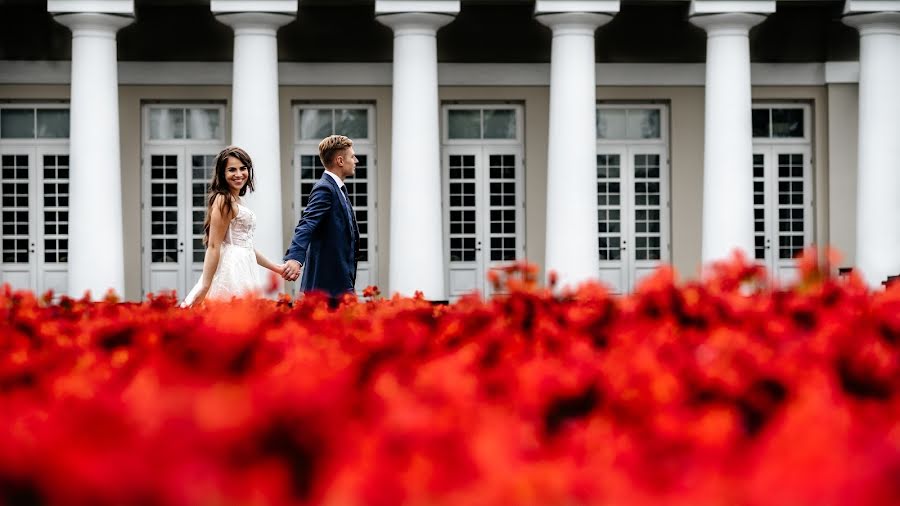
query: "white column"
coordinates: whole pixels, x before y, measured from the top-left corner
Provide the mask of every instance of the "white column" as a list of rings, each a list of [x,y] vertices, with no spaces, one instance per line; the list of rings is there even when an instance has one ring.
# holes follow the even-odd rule
[[[537,15],[536,19],[552,29],[547,187],[546,242],[545,270],[557,272],[560,286],[575,285],[586,280],[597,279],[599,272],[596,178],[596,90],[595,29],[613,18],[607,14],[579,12]]]
[[[393,61],[390,237],[389,288],[392,293],[411,295],[420,290],[428,300],[446,300],[441,199],[441,174],[436,31],[453,19],[453,15],[413,12],[377,16],[377,20],[393,29],[394,35]]]
[[[111,289],[121,296],[124,292],[124,257],[121,178],[116,32],[133,21],[133,17],[98,13],[59,14],[55,19],[71,29],[73,36],[72,47],[70,113],[70,173],[68,279],[69,294],[78,298],[88,290],[95,299],[101,298]]]
[[[707,51],[705,93],[705,127],[702,234],[702,260],[704,264],[729,258],[735,251],[740,251],[749,258],[753,258],[754,233],[753,224],[751,86],[749,40],[749,29],[766,18],[762,15],[745,13],[724,13],[691,17],[691,22],[707,31]]]
[[[255,192],[247,195],[247,202],[256,214],[257,222],[254,244],[263,254],[279,263],[286,246],[282,222],[283,203],[281,180],[280,133],[277,45],[276,32],[279,27],[294,20],[296,16],[276,13],[240,12],[216,15],[218,20],[232,27],[235,35],[234,44],[231,119],[231,143],[245,149],[252,159],[255,173]],[[260,267],[260,281],[267,280],[268,272]]]
[[[856,265],[869,286],[878,287],[890,276],[900,274],[900,159],[900,12],[883,12],[846,16],[843,22],[857,28],[860,34],[859,120],[858,137],[857,234],[857,250]]]

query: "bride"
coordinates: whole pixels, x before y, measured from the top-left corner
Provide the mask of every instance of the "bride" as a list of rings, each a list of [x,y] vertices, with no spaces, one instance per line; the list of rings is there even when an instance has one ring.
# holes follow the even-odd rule
[[[182,306],[198,305],[206,299],[227,299],[255,291],[259,288],[256,263],[280,275],[284,266],[275,264],[253,247],[253,237],[256,226],[255,214],[243,204],[241,197],[255,189],[252,162],[245,150],[231,145],[219,153],[215,161],[215,171],[210,184],[204,228],[204,244],[207,246],[201,278],[183,301]]]

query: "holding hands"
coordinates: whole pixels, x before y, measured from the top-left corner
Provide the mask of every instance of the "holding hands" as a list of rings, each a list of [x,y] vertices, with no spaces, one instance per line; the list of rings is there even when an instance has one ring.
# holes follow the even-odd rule
[[[284,268],[282,272],[282,276],[284,280],[289,281],[296,281],[300,276],[302,268],[301,264],[295,260],[289,260],[284,264]]]

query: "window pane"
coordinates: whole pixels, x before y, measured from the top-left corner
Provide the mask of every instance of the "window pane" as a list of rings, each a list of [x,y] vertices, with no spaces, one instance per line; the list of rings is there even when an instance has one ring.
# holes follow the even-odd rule
[[[332,109],[302,109],[300,112],[300,139],[305,140],[320,140],[332,134]]]
[[[184,139],[185,126],[184,109],[165,109],[157,108],[150,110],[150,139],[157,140]]]
[[[343,109],[335,111],[335,133],[349,137],[352,139],[363,139],[368,138],[368,118],[366,109]]]
[[[515,110],[510,109],[508,110],[484,110],[484,138],[489,139],[516,139],[516,119]]]
[[[69,138],[69,109],[37,109],[37,138]]]
[[[448,113],[448,137],[451,139],[481,139],[481,110],[450,110]]]
[[[769,109],[752,109],[752,136],[755,138],[769,138]]]
[[[627,129],[626,133],[628,139],[656,139],[660,137],[660,115],[659,110],[649,110],[633,109],[627,111]]]
[[[626,111],[622,110],[598,109],[597,116],[597,135],[599,139],[622,139],[626,138]]]
[[[223,139],[220,117],[220,110],[211,108],[193,108],[188,111],[187,137],[190,139],[202,140]]]
[[[803,109],[772,109],[772,136],[778,138],[792,138],[804,136],[804,126]]]
[[[19,139],[35,137],[34,126],[34,109],[5,109],[0,112],[0,132],[3,138],[15,138]]]

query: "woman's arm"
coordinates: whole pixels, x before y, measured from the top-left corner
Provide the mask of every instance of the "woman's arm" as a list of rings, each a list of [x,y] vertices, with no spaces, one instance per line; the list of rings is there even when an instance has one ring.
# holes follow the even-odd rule
[[[210,209],[210,229],[204,261],[203,270],[201,277],[201,288],[193,302],[193,305],[197,305],[203,301],[211,285],[214,275],[218,268],[221,254],[221,250],[228,227],[235,214],[232,210],[227,217],[222,214],[222,204],[225,196],[219,195],[215,199]]]
[[[265,268],[274,272],[280,276],[282,273],[284,268],[284,264],[275,264],[262,254],[258,249],[254,249],[255,256],[257,264]]]

